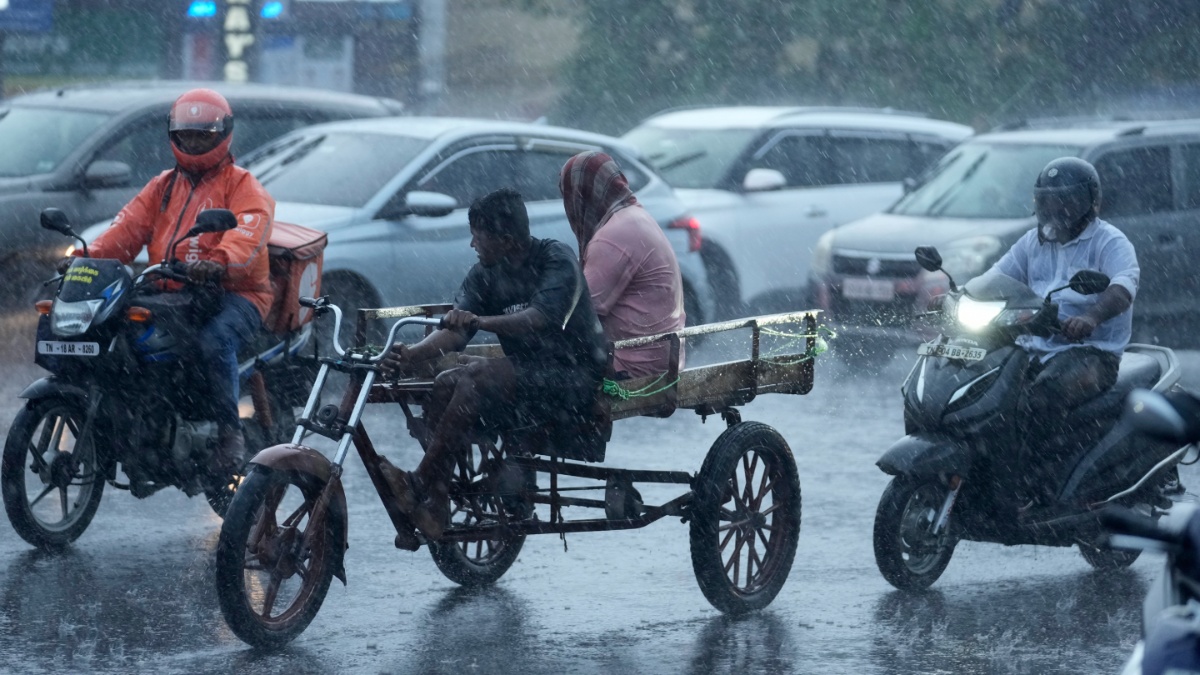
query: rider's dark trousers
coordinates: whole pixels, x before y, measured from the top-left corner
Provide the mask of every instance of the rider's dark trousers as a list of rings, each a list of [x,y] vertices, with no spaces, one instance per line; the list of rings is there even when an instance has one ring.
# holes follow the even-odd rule
[[[261,317],[256,307],[248,300],[240,296],[226,292],[223,297],[219,311],[201,330],[198,342],[203,364],[208,368],[205,378],[208,382],[212,399],[210,405],[215,421],[221,424],[236,427],[240,425],[238,410],[239,382],[237,353],[241,347],[252,339],[261,326]]]
[[[1066,419],[1072,409],[1102,394],[1116,383],[1121,357],[1092,347],[1080,346],[1058,353],[1043,363],[1039,354],[1031,358],[1029,377],[1030,385],[1025,395],[1022,414],[1025,434],[1025,452],[1019,467],[1028,496],[1053,497],[1057,492],[1056,479],[1062,477],[1064,466],[1082,450],[1080,443],[1072,440],[1088,436],[1080,431],[1067,428]]]

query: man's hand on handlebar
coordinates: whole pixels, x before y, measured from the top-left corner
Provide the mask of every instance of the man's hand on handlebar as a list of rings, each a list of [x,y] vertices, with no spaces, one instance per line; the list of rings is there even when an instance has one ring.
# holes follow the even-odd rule
[[[440,326],[442,328],[459,332],[467,332],[479,329],[479,317],[470,312],[459,309],[452,309],[442,318]]]
[[[1068,318],[1062,322],[1062,334],[1068,339],[1072,341],[1080,341],[1090,336],[1096,328],[1099,323],[1093,318],[1085,314],[1083,315]]]
[[[209,260],[199,260],[187,264],[186,271],[190,280],[199,284],[219,282],[225,271],[225,267],[216,262]]]

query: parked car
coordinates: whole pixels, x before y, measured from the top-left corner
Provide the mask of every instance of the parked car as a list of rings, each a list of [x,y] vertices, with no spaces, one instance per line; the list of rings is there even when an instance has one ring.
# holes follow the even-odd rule
[[[749,106],[700,108],[665,112],[651,117],[622,137],[638,149],[671,185],[687,207],[704,224],[705,238],[702,252],[724,318],[747,311],[799,309],[810,300],[806,285],[813,248],[821,234],[833,227],[887,207],[902,195],[902,180],[916,177],[954,145],[972,134],[970,127],[884,109]]]
[[[184,91],[199,86],[214,87],[226,96],[234,110],[236,123],[233,150],[236,156],[300,126],[340,119],[399,115],[403,107],[399,101],[316,90],[255,85],[158,81],[74,86],[20,96],[0,102],[0,236],[0,267],[6,270],[4,282],[21,285],[0,290],[0,296],[24,300],[64,251],[61,235],[40,229],[38,215],[46,206],[62,209],[76,226],[110,219],[150,178],[175,164],[165,133],[169,105]]]
[[[814,255],[812,268],[818,303],[846,331],[915,341],[914,317],[927,309],[930,298],[946,291],[945,275],[921,271],[912,253],[918,245],[935,245],[943,256],[946,269],[959,284],[987,270],[1022,234],[1034,226],[1032,192],[1037,175],[1048,162],[1060,156],[1079,156],[1095,164],[1103,185],[1100,217],[1121,229],[1135,246],[1141,266],[1140,288],[1134,304],[1135,340],[1162,339],[1174,345],[1193,330],[1200,280],[1194,268],[1200,252],[1200,119],[1162,121],[1042,121],[980,135],[955,148],[922,178],[919,185],[886,211],[837,228],[823,236]]]
[[[712,316],[712,299],[699,249],[699,226],[663,180],[635,158],[633,150],[615,138],[545,125],[468,119],[408,117],[331,123],[293,132],[249,155],[244,162],[276,200],[276,219],[327,231],[330,239],[325,251],[322,287],[342,309],[451,302],[476,257],[469,244],[468,207],[475,198],[502,187],[514,187],[526,198],[532,236],[559,240],[578,248],[568,224],[558,186],[560,169],[569,157],[584,150],[603,150],[618,162],[641,203],[665,229],[679,259],[689,323],[700,323]]]

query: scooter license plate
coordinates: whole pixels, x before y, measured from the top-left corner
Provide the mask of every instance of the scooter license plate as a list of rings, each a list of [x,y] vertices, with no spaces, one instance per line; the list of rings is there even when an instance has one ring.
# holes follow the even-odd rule
[[[93,342],[38,341],[37,345],[38,353],[43,355],[64,356],[77,356],[92,357],[100,354],[99,343]]]
[[[979,348],[972,348],[950,345],[930,343],[924,343],[919,346],[917,352],[919,355],[941,357],[973,361],[983,360],[987,354],[986,350]]]

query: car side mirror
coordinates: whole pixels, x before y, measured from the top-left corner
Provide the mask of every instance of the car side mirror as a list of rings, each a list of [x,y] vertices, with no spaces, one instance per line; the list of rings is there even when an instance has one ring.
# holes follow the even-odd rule
[[[442,193],[426,191],[411,191],[404,195],[402,202],[398,203],[392,208],[387,208],[380,214],[381,218],[393,219],[409,215],[414,215],[424,217],[443,217],[452,213],[459,206],[455,198]]]
[[[931,272],[935,272],[941,270],[943,262],[942,258],[936,247],[930,246],[922,246],[915,249],[915,257],[920,266],[925,270]]]
[[[205,209],[197,215],[195,224],[183,238],[189,238],[201,234],[213,232],[221,232],[231,230],[237,227],[238,223],[235,214],[227,209]]]
[[[780,171],[773,169],[759,168],[755,168],[748,171],[743,181],[742,187],[744,191],[749,192],[767,191],[776,190],[786,187],[787,183],[786,177]]]
[[[125,187],[131,183],[132,177],[132,170],[130,166],[123,162],[108,160],[96,160],[87,167],[83,177],[83,188],[88,189],[95,189]]]
[[[69,222],[69,218],[62,210],[55,208],[45,208],[40,215],[40,224],[42,228],[60,233],[66,236],[74,237],[75,235]]]
[[[1072,277],[1069,282],[1069,288],[1077,293],[1084,295],[1091,295],[1101,293],[1107,289],[1111,283],[1110,277],[1100,272],[1089,270],[1081,270]]]

